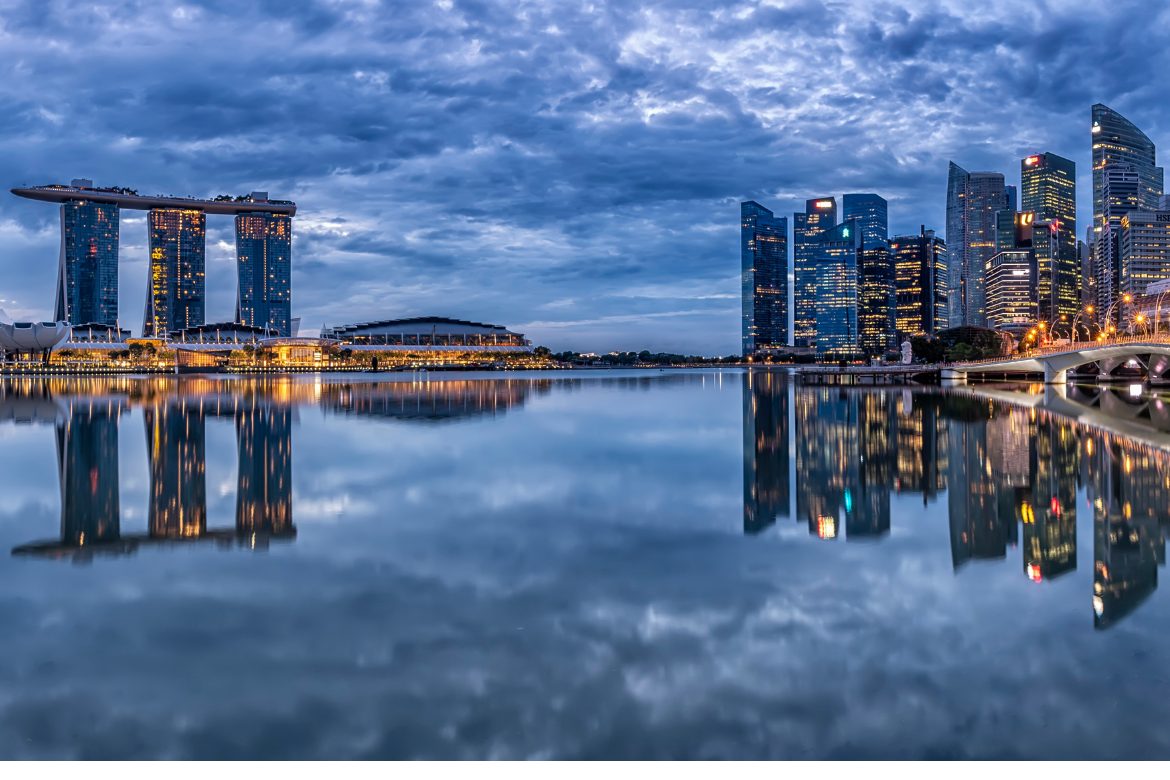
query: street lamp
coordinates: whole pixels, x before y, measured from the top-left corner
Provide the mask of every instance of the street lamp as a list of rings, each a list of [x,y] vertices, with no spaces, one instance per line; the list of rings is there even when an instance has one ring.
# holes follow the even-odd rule
[[[1082,314],[1088,313],[1087,314],[1092,315],[1096,308],[1091,304],[1078,311],[1073,320],[1071,331],[1071,336],[1074,341],[1078,339],[1078,323]],[[1091,326],[1086,326],[1088,336],[1090,340],[1092,339]]]
[[[1127,304],[1132,302],[1133,297],[1130,293],[1125,293],[1122,298],[1114,301],[1110,306],[1106,313],[1105,319],[1105,326],[1108,330],[1109,333],[1115,333],[1117,329],[1112,323],[1112,313],[1117,304],[1123,302]]]

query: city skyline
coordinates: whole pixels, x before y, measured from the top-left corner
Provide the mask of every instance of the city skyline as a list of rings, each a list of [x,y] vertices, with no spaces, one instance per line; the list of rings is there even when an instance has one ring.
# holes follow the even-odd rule
[[[736,20],[726,10],[611,4],[593,11],[533,6],[522,16],[463,8],[409,8],[395,16],[393,35],[383,8],[285,8],[272,38],[250,47],[206,47],[275,21],[262,11],[193,6],[129,37],[123,31],[137,9],[106,15],[12,2],[4,13],[6,42],[23,71],[10,81],[14,106],[1,173],[6,187],[84,176],[104,185],[131,180],[144,191],[211,194],[210,185],[241,192],[260,187],[301,202],[293,285],[306,329],[317,328],[338,307],[361,319],[435,312],[510,324],[555,349],[645,348],[724,355],[738,351],[738,276],[727,258],[736,243],[725,216],[742,200],[754,200],[785,217],[811,194],[877,191],[890,202],[890,234],[913,235],[922,223],[944,235],[941,196],[947,159],[973,170],[1006,171],[1025,155],[1048,149],[1077,163],[1079,228],[1091,225],[1090,162],[1083,133],[1085,107],[1099,101],[1123,113],[1166,149],[1170,110],[1135,73],[1166,69],[1165,25],[1142,4],[1093,4],[1046,10],[929,4],[848,8],[746,6]],[[6,259],[0,306],[14,318],[43,319],[54,273],[43,264],[57,253],[51,215],[8,197],[0,207],[0,254]],[[145,297],[147,225],[137,221],[122,226],[122,322],[138,326]],[[231,227],[208,224],[208,277],[232,268]],[[231,319],[234,291],[208,291],[207,321]],[[77,65],[95,55],[104,63],[100,78]],[[992,38],[1004,49],[996,61],[979,56]],[[1107,39],[1122,55],[1099,58]],[[230,85],[218,75],[229,65],[238,78]],[[658,249],[664,242],[678,250],[667,262]],[[182,53],[203,44],[199,63]],[[138,63],[148,56],[156,66],[144,74]],[[779,35],[792,46],[764,46]]]

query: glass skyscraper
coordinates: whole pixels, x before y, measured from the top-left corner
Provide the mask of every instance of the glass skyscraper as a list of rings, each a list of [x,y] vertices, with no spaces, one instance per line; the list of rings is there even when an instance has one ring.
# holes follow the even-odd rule
[[[845,194],[842,200],[842,221],[855,219],[867,248],[888,240],[888,205],[885,199],[873,193]]]
[[[1004,209],[1016,210],[1016,192],[1014,187],[1005,185],[1003,174],[991,172],[969,172],[952,162],[949,166],[947,201],[947,243],[950,261],[948,295],[950,326],[967,325],[985,327],[987,323],[984,278],[987,263],[996,252],[997,212]]]
[[[1076,225],[1076,175],[1074,162],[1051,153],[1026,156],[1021,162],[1021,211],[1033,213],[1036,222],[1046,222],[1056,239],[1056,246],[1051,261],[1037,254],[1038,318],[1051,324],[1060,321],[1071,323],[1080,307],[1080,292],[1078,288],[1079,266]]]
[[[281,336],[291,335],[291,255],[292,221],[290,215],[270,212],[243,213],[236,217],[236,243],[239,279],[236,320],[246,325],[272,328]]]
[[[172,331],[205,324],[205,266],[206,214],[199,209],[154,208],[148,211],[150,258],[146,310],[144,318],[143,337],[161,337]]]
[[[108,326],[117,326],[118,315],[119,207],[115,204],[78,199],[65,202],[61,204],[62,238],[54,319],[76,325],[95,323]]]
[[[742,355],[747,356],[762,348],[785,347],[788,343],[788,259],[787,218],[775,218],[774,213],[753,201],[741,202],[741,273],[742,313]]]
[[[823,231],[836,225],[837,209],[835,198],[825,197],[807,200],[805,212],[795,212],[793,226],[794,290],[794,323],[793,327],[794,345],[798,347],[816,347],[817,292],[816,285],[820,237]]]
[[[860,256],[859,277],[859,303],[858,312],[859,344],[862,352],[868,356],[879,356],[894,348],[896,304],[894,267],[888,243],[884,240],[872,243],[864,237],[864,232],[859,225],[858,230],[863,233],[863,245]]]
[[[817,299],[815,305],[816,349],[819,354],[835,358],[852,359],[860,356],[861,346],[859,336],[859,287],[863,242],[855,220],[850,220],[823,232],[820,237],[816,265],[816,279]]]
[[[891,260],[894,266],[896,298],[896,332],[899,340],[915,335],[936,333],[948,327],[947,294],[947,247],[943,241],[923,226],[918,235],[897,236],[890,240]]]

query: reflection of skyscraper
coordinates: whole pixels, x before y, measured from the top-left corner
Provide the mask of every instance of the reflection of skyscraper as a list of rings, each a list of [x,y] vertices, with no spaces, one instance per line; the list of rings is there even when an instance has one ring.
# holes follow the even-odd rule
[[[148,517],[149,535],[155,538],[184,538],[204,535],[207,526],[205,417],[198,402],[175,401],[146,408],[144,414],[150,470],[150,500]]]
[[[242,534],[280,535],[292,532],[291,433],[292,411],[288,408],[257,404],[245,406],[236,416],[239,467],[236,519],[236,531]]]
[[[291,260],[292,218],[286,214],[257,212],[237,215],[236,220],[236,239],[238,263],[238,278],[237,321],[256,327],[271,327],[281,336],[290,336],[291,318]],[[253,193],[252,200],[267,200],[267,193]]]
[[[950,418],[949,442],[948,501],[953,566],[957,568],[970,559],[996,559],[1005,557],[1008,544],[1015,541],[1016,525],[1006,521],[1000,506],[1000,493],[997,489],[997,476],[988,452],[989,436],[989,412],[985,404],[965,398],[949,398],[945,407]]]
[[[790,500],[789,457],[788,387],[783,375],[773,372],[748,371],[743,376],[744,493],[744,532],[754,534],[772,525],[777,517],[788,517]]]
[[[117,324],[118,312],[119,210],[117,205],[77,199],[64,202],[61,207],[62,239],[54,319],[76,325],[92,323],[113,326]]]
[[[854,491],[850,488],[856,484],[859,463],[856,394],[824,388],[801,388],[796,389],[794,397],[795,417],[795,436],[797,444],[796,485],[796,503],[798,519],[806,519],[810,534],[826,539],[835,539],[854,510]]]
[[[901,393],[899,407],[895,417],[895,438],[894,447],[896,462],[894,485],[898,492],[922,493],[924,507],[946,488],[948,447],[947,426],[938,414],[942,396],[933,393],[917,392],[906,389]]]
[[[1051,579],[1076,569],[1076,494],[1078,471],[1078,441],[1070,423],[1043,417],[1036,424],[1031,438],[1035,443],[1032,456],[1032,498],[1026,510],[1021,513],[1023,533],[1023,562],[1025,574],[1034,581]]]
[[[68,546],[82,546],[118,540],[120,533],[120,512],[118,466],[118,420],[121,410],[114,402],[95,401],[76,401],[66,418],[56,426],[58,467],[61,491],[61,544]]]
[[[1157,588],[1157,567],[1164,559],[1164,532],[1159,523],[1170,503],[1170,495],[1164,477],[1146,451],[1105,433],[1099,437],[1090,435],[1085,438],[1083,456],[1088,460],[1086,493],[1094,512],[1094,566],[1093,603],[1095,628],[1107,628],[1128,615]]]
[[[171,331],[205,324],[205,266],[206,214],[199,209],[153,208],[149,213],[150,259],[146,309],[143,330],[143,337],[161,337]]]
[[[846,530],[848,539],[882,536],[890,531],[890,492],[895,479],[896,461],[894,446],[895,417],[894,396],[886,391],[863,393],[858,399],[858,428],[860,461],[857,467],[855,506],[853,513],[847,517]]]

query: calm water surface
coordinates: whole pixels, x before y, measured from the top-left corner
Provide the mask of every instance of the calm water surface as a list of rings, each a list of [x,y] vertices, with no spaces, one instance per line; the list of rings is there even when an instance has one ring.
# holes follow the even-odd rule
[[[1170,757],[1170,600],[1157,591],[1170,515],[1170,398],[1135,390],[933,391],[794,388],[781,373],[655,371],[266,379],[3,380],[0,384],[0,545],[10,552],[0,568],[0,757],[389,758]]]

